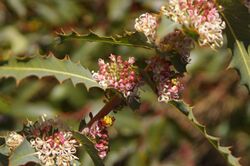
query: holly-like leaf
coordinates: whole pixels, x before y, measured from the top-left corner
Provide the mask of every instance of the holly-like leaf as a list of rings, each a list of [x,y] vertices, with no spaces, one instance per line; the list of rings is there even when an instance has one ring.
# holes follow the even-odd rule
[[[226,22],[227,26],[226,30],[228,41],[228,43],[229,47],[233,48],[234,44],[234,41],[237,40],[243,41],[246,45],[249,45],[250,43],[250,15],[247,8],[242,4],[242,0],[217,0],[218,4],[222,6],[223,9],[222,9],[221,13],[223,17]]]
[[[237,69],[239,71],[241,78],[240,82],[245,85],[249,87],[247,88],[250,88],[250,45],[248,48],[248,52],[246,49],[243,43],[237,40],[235,45],[234,54],[233,56],[229,67]]]
[[[29,162],[33,162],[39,164],[40,162],[40,160],[36,157],[36,153],[34,149],[31,146],[29,142],[25,139],[20,146],[18,146],[9,158],[9,165],[12,166],[17,166],[24,165]]]
[[[134,32],[127,32],[123,35],[109,36],[110,37],[104,36],[100,36],[95,33],[91,31],[89,32],[91,33],[81,35],[74,31],[70,32],[72,33],[66,34],[63,32],[64,33],[60,33],[56,34],[58,35],[57,41],[60,43],[64,42],[65,40],[72,39],[77,39],[86,41],[91,42],[99,42],[111,44],[115,45],[119,45],[133,47],[139,47],[149,49],[153,49],[153,47],[151,44],[147,43],[147,39],[146,38],[142,33]]]
[[[60,60],[51,55],[47,57],[35,57],[29,61],[27,62],[22,62],[18,61],[15,59],[10,60],[8,64],[1,66],[0,67],[0,77],[14,77],[17,81],[18,82],[23,79],[30,76],[36,76],[40,78],[47,76],[53,76],[60,82],[62,82],[68,79],[70,79],[73,83],[75,85],[79,83],[84,83],[87,88],[88,89],[92,87],[97,87],[101,88],[98,83],[94,80],[92,78],[91,72],[87,69],[86,69],[80,65],[82,64],[77,64],[72,62],[67,58]]]
[[[181,102],[173,101],[168,102],[173,105],[182,113],[188,117],[188,118],[192,123],[204,136],[214,147],[221,155],[225,158],[229,165],[235,166],[239,166],[241,165],[239,161],[241,159],[234,156],[233,155],[230,149],[230,147],[221,146],[220,142],[220,138],[213,136],[209,135],[207,132],[206,126],[203,125],[198,122],[193,113],[192,108],[186,105],[185,103]]]
[[[99,157],[98,152],[95,148],[92,142],[84,135],[78,132],[73,132],[74,137],[81,143],[83,150],[85,150],[89,155],[92,159],[95,165],[96,166],[104,166],[102,159]]]

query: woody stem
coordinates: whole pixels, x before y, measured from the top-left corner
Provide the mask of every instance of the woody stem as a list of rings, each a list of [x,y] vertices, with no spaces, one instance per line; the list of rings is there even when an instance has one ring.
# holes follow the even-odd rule
[[[116,95],[114,96],[113,96],[109,102],[105,104],[105,106],[91,119],[87,125],[89,127],[96,121],[102,118],[107,115],[118,106],[122,103],[123,99],[120,95]]]

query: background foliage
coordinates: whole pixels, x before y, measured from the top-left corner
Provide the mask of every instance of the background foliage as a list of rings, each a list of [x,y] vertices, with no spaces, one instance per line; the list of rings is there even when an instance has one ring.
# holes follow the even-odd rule
[[[124,57],[135,56],[140,67],[146,65],[142,58],[154,56],[154,50],[139,48],[130,48],[123,46],[114,46],[103,43],[91,43],[79,40],[68,40],[59,45],[55,34],[63,29],[66,33],[73,29],[80,33],[88,33],[89,29],[100,35],[122,34],[124,30],[133,30],[134,19],[144,12],[155,11],[163,4],[164,0],[70,0],[2,0],[0,4],[0,63],[5,65],[10,58],[21,60],[25,57],[41,54],[45,56],[52,52],[57,58],[62,59],[68,54],[72,62],[80,62],[83,66],[92,70],[96,70],[98,57],[107,58],[110,53],[119,54]],[[139,110],[134,112],[126,108],[116,114],[116,123],[111,129],[111,150],[105,162],[106,165],[219,165],[226,165],[223,159],[204,138],[200,133],[195,130],[185,118],[171,107],[158,103],[156,97],[149,87],[144,87],[141,93],[145,93],[142,99],[143,103]],[[233,69],[225,70],[230,58],[230,54],[220,52],[216,55],[206,54],[197,52],[191,53],[192,65],[188,65],[188,71],[192,77],[186,77],[187,88],[184,94],[185,101],[191,105],[196,105],[194,113],[198,119],[211,130],[207,132],[221,137],[223,145],[233,145],[233,153],[237,156],[242,156],[241,163],[246,166],[250,161],[250,137],[249,133],[250,115],[249,93],[244,86],[239,86],[239,74]],[[12,78],[1,78],[0,83],[0,132],[17,129],[27,118],[33,120],[44,114],[50,117],[60,117],[73,128],[77,129],[77,125],[82,117],[87,115],[90,111],[96,113],[103,105],[103,91],[92,87],[89,94],[85,86],[81,84],[74,86],[72,82],[67,80],[61,85],[56,79],[49,77],[39,79],[32,77],[17,82]],[[87,154],[83,154],[80,160],[87,165],[91,165],[92,161]],[[0,69],[0,75],[4,71]]]

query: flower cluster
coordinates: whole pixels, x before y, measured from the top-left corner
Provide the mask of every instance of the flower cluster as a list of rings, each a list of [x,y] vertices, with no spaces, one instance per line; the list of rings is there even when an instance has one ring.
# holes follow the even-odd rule
[[[5,141],[7,146],[10,150],[11,151],[15,150],[23,141],[24,140],[23,136],[15,132],[11,132],[5,137]]]
[[[96,122],[90,127],[88,127],[84,128],[82,132],[87,136],[93,141],[100,157],[100,158],[104,159],[106,156],[109,150],[109,137],[107,129],[108,127],[112,126],[113,122],[114,122],[114,118],[109,116],[105,116],[104,118],[99,120]]]
[[[160,50],[165,52],[168,51],[172,51],[176,52],[180,55],[182,60],[185,64],[189,62],[189,59],[191,50],[194,46],[193,40],[189,37],[185,35],[182,31],[178,30],[173,31],[175,32],[170,33],[166,36],[160,41],[159,45],[158,45]]]
[[[158,94],[158,99],[160,102],[172,100],[179,100],[181,96],[182,91],[184,90],[184,86],[181,81],[181,75],[174,70],[172,65],[170,61],[166,60],[165,58],[159,57],[154,57],[148,61],[149,66],[149,70],[152,72],[153,76],[153,80],[156,84],[156,86]]]
[[[132,56],[126,61],[122,60],[122,56],[116,56],[112,54],[110,56],[111,63],[105,63],[103,59],[99,59],[98,66],[99,64],[99,71],[97,72],[93,72],[93,79],[95,79],[102,87],[107,88],[113,88],[124,94],[125,97],[128,97],[136,88],[140,80],[140,78],[136,72],[136,67],[134,66],[135,60]]]
[[[37,137],[34,139],[30,140],[30,142],[32,146],[37,152],[38,157],[44,165],[49,166],[60,165],[67,166],[71,165],[74,160],[79,158],[75,157],[76,149],[79,145],[78,143],[73,137],[71,132],[59,131],[51,135],[40,138],[41,137]]]
[[[42,164],[47,166],[58,165],[66,166],[73,165],[73,162],[77,159],[76,154],[77,147],[81,146],[73,137],[72,132],[68,131],[67,127],[62,124],[62,122],[57,119],[45,119],[45,116],[41,116],[41,120],[34,122],[28,121],[28,123],[24,125],[22,132],[35,150],[38,158]]]
[[[192,31],[195,31],[199,36],[198,41],[201,46],[209,46],[212,48],[221,47],[223,44],[223,37],[222,30],[225,29],[225,23],[221,18],[218,11],[215,3],[214,0],[169,0],[167,5],[161,8],[161,12],[172,20],[181,24]]]
[[[155,16],[151,14],[147,13],[146,13],[144,14],[143,14],[137,18],[136,17],[134,28],[135,26],[136,31],[141,32],[143,32],[147,38],[148,40],[148,42],[153,43],[155,41],[156,37],[156,31],[158,23],[156,22],[158,22],[158,18]]]

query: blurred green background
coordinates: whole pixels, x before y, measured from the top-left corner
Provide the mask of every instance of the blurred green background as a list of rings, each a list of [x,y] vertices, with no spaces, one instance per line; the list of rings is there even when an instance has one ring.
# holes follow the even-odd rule
[[[0,0],[0,63],[5,64],[11,56],[30,57],[40,54],[47,55],[51,52],[58,58],[62,59],[65,55],[69,55],[72,61],[80,63],[91,70],[96,70],[98,58],[106,59],[111,53],[125,57],[135,56],[139,66],[145,65],[145,59],[155,55],[154,51],[137,48],[131,48],[119,46],[115,46],[99,43],[89,43],[76,40],[71,40],[59,45],[56,41],[56,33],[63,29],[66,33],[73,29],[80,33],[86,33],[90,30],[102,35],[122,34],[126,30],[133,31],[134,19],[145,12],[157,12],[165,0],[39,0]],[[115,114],[116,122],[110,130],[111,139],[110,146],[110,152],[105,161],[107,166],[190,166],[197,165],[206,166],[215,165],[222,166],[227,164],[220,155],[188,121],[187,119],[173,108],[157,102],[157,97],[145,86],[141,88],[142,104],[139,110],[135,111],[125,108]],[[243,157],[240,162],[247,166],[250,162],[250,109],[249,94],[245,87],[238,85],[239,77],[235,70],[225,70],[229,59],[231,55],[202,55],[192,54],[191,63],[188,67],[190,75],[185,78],[187,88],[184,93],[184,100],[195,107],[195,114],[198,119],[209,128],[209,133],[221,137],[223,145],[232,145],[234,155]],[[33,76],[22,81],[17,85],[13,78],[0,78],[0,134],[7,130],[18,130],[26,119],[35,120],[45,113],[49,117],[57,117],[62,119],[73,129],[77,129],[77,125],[82,117],[87,116],[91,112],[95,113],[103,106],[104,94],[100,89],[91,89],[89,93],[83,85],[77,85],[75,88],[69,80],[60,85],[54,78],[49,77],[39,80]],[[92,165],[91,160],[86,153],[80,160],[86,165]]]

